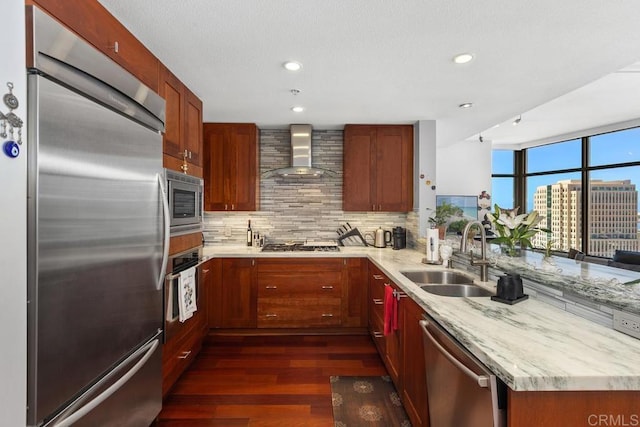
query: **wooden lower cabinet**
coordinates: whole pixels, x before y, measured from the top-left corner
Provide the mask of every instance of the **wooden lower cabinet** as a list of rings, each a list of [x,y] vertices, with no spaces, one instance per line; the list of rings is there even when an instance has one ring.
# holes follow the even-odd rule
[[[162,392],[164,397],[180,376],[195,358],[201,349],[203,340],[208,330],[208,305],[209,293],[217,268],[217,260],[209,260],[200,266],[198,272],[198,285],[197,310],[192,317],[181,324],[173,333],[171,339],[164,344],[162,355]]]
[[[215,314],[212,314],[213,322],[212,327],[221,328],[256,328],[257,324],[257,277],[256,258],[226,258],[221,260],[221,274],[220,283],[216,286],[220,288],[215,293],[215,300],[209,304]]]
[[[342,291],[342,327],[366,328],[368,324],[368,288],[367,284],[368,278],[368,267],[369,261],[365,258],[345,258],[344,263],[346,270],[344,273]]]
[[[640,426],[640,391],[564,391],[518,392],[508,389],[507,427],[538,427],[595,426],[599,427],[612,426]]]
[[[401,396],[404,406],[413,426],[429,426],[429,415],[425,374],[426,368],[424,356],[423,333],[418,321],[423,320],[424,310],[410,298],[403,298],[400,302],[400,310],[403,318],[401,335],[402,349],[402,387]]]
[[[405,295],[382,271],[373,264],[369,264],[369,324],[370,332],[388,372],[394,383],[413,426],[429,426],[424,354],[422,339],[422,332],[418,323],[422,318],[424,312],[419,305]],[[384,336],[384,301],[385,289],[388,285],[396,291],[398,306],[398,329],[390,334]]]
[[[402,319],[400,315],[398,318],[398,330],[384,336],[384,303],[385,289],[388,285],[397,291],[397,287],[393,283],[384,273],[374,265],[370,263],[369,268],[369,327],[370,333],[377,347],[389,374],[398,390],[400,390],[400,369],[401,365],[400,352],[401,348],[400,339],[402,327]]]
[[[296,259],[258,259],[258,328],[280,327],[298,328],[340,326],[342,313],[343,260],[336,258],[300,258]]]

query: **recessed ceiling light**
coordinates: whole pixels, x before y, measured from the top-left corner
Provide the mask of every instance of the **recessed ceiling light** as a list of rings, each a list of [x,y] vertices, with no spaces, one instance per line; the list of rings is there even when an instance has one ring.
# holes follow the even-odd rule
[[[473,104],[469,102],[461,104],[460,103],[459,108],[469,108],[473,106]]]
[[[303,66],[299,63],[294,61],[287,61],[289,62],[285,62],[283,65],[284,68],[290,71],[297,71],[301,69],[302,67]]]
[[[453,62],[457,64],[464,64],[470,62],[474,57],[472,54],[468,53],[463,53],[453,57]]]
[[[290,109],[294,112],[299,113],[300,113],[304,111],[304,107],[300,106],[295,106]]]

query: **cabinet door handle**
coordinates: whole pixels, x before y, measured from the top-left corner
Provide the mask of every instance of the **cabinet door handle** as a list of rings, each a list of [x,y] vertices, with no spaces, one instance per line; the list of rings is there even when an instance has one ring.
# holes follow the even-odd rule
[[[384,334],[380,332],[376,331],[375,332],[374,330],[373,335],[375,338],[380,338],[384,337]]]
[[[235,206],[233,203],[231,206],[231,210],[235,210]]]
[[[329,313],[324,313],[320,316],[324,318],[328,318],[333,317],[333,314]]]
[[[326,290],[330,290],[334,288],[332,285],[324,285],[323,284],[322,289]]]
[[[204,274],[209,273],[210,269],[203,269],[202,272]]]
[[[191,351],[184,351],[183,353],[182,351],[182,356],[178,356],[179,359],[184,359],[188,358],[191,353]]]
[[[375,305],[383,305],[383,300],[381,299],[374,298],[373,301]]]
[[[381,275],[374,274],[373,277],[376,280],[384,280],[384,277]]]
[[[268,318],[273,318],[277,317],[277,314],[276,314],[269,313],[264,316]]]
[[[383,210],[381,209],[381,205],[378,205],[378,211],[379,211]]]
[[[372,211],[375,211],[375,204],[373,204],[372,207]]]
[[[229,205],[225,204],[225,211],[228,210],[228,206]]]
[[[119,45],[118,41],[115,41],[113,45],[109,46],[107,46],[107,48],[113,50],[115,54],[118,54],[119,52]]]
[[[264,287],[266,288],[264,289],[277,289],[277,286],[270,285],[268,285]]]
[[[392,292],[393,297],[400,301],[401,298],[405,298],[408,296],[403,292],[395,290],[393,290],[393,294]]]

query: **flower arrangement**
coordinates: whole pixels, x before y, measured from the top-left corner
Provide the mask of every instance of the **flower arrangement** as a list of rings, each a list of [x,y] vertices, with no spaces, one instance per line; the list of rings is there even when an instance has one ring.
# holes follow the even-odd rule
[[[487,214],[487,218],[491,221],[494,231],[499,236],[492,241],[499,244],[503,247],[505,255],[512,256],[517,256],[519,252],[520,248],[532,247],[531,239],[537,232],[551,232],[547,229],[538,227],[541,219],[537,211],[534,210],[527,214],[522,214],[518,215],[519,208],[509,209],[501,209],[496,203],[494,206],[495,211]]]

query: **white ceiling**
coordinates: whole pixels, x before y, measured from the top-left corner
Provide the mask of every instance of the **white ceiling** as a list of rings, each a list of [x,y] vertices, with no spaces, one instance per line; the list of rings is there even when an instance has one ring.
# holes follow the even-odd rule
[[[219,122],[256,122],[261,128],[285,127],[291,123],[310,123],[317,129],[341,128],[346,123],[412,123],[419,120],[436,120],[438,145],[477,140],[480,133],[495,146],[520,144],[640,117],[640,66],[613,73],[640,60],[640,0],[535,0],[254,0],[98,0],[204,101],[204,121]],[[471,51],[476,58],[468,64],[456,65],[451,60],[455,54]],[[295,74],[283,69],[281,64],[289,59],[303,63],[303,69]],[[520,126],[503,125],[490,129],[496,124],[512,120],[522,113]],[[294,113],[289,109],[296,104],[306,107],[304,113]],[[470,109],[457,108],[463,102],[474,102]],[[302,91],[295,97],[291,89]]]

